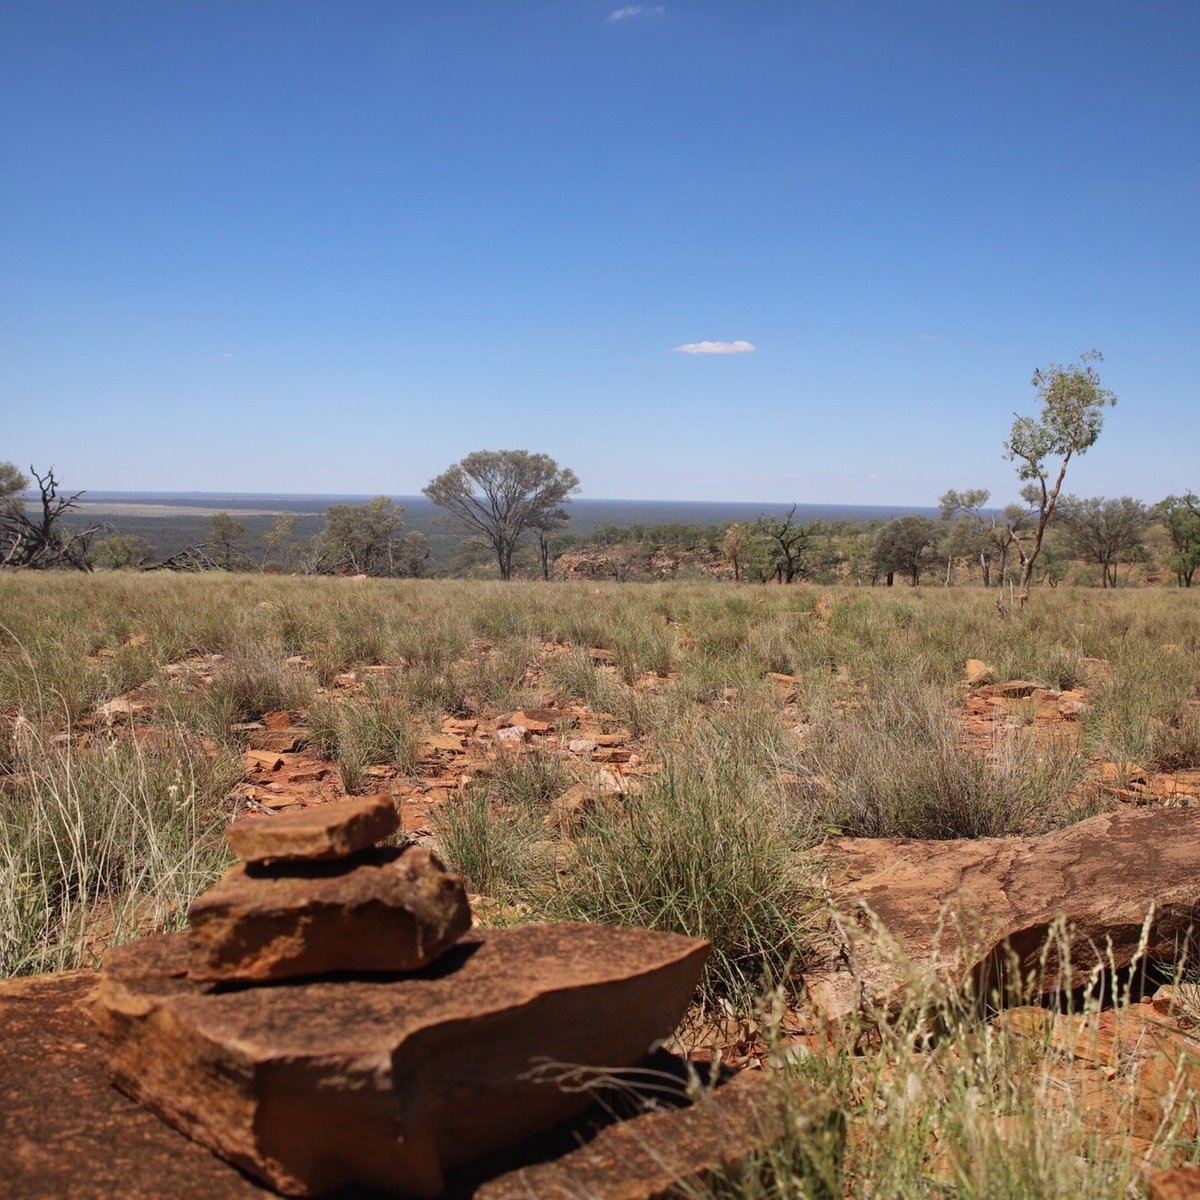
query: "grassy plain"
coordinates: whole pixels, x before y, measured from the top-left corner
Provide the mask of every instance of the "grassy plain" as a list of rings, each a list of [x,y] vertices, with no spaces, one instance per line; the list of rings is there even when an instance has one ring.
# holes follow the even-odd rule
[[[574,918],[646,925],[712,938],[715,955],[696,1002],[703,1016],[753,1023],[770,1042],[794,1002],[793,981],[822,925],[817,845],[831,833],[950,838],[1048,830],[1082,818],[1108,802],[1091,784],[1090,764],[1099,759],[1175,768],[1200,766],[1200,592],[1045,590],[1009,620],[998,619],[992,594],[972,589],[831,589],[721,585],[509,584],[226,576],[170,577],[0,575],[0,976],[94,965],[104,948],[153,928],[180,928],[189,899],[210,884],[228,862],[222,836],[246,735],[235,727],[279,708],[304,714],[315,746],[337,764],[347,790],[370,790],[373,763],[414,771],[423,739],[446,719],[583,704],[625,732],[647,769],[630,792],[589,809],[572,829],[547,829],[550,805],[580,774],[565,745],[492,763],[435,814],[435,834],[445,858],[509,920]],[[793,1058],[778,1078],[831,1098],[851,1132],[825,1157],[800,1137],[718,1192],[736,1196],[1137,1196],[1140,1165],[1165,1151],[1199,1158],[1182,1097],[1150,1145],[1093,1134],[1068,1097],[1046,1121],[1053,1081],[1029,1051],[926,981],[919,1005],[878,1029],[871,1050]],[[1071,741],[1006,738],[985,755],[963,742],[964,659],[985,659],[995,678],[1086,690],[1089,704]],[[96,708],[153,679],[159,688],[153,738],[91,720]],[[211,687],[185,689],[170,664],[218,653]],[[347,696],[332,687],[339,675],[371,665],[393,666]]]

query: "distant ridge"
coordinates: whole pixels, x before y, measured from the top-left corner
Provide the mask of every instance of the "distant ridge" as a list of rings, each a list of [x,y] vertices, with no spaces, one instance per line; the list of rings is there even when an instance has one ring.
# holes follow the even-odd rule
[[[615,500],[581,497],[570,501],[570,530],[582,534],[602,526],[681,524],[706,526],[753,520],[760,515],[783,517],[791,504],[718,501]],[[88,490],[81,499],[81,504],[159,507],[250,512],[288,512],[321,515],[329,505],[363,503],[374,497],[370,494],[120,491]],[[936,516],[939,510],[933,506],[818,504],[796,504],[796,519],[802,523],[848,521],[861,524],[911,514]],[[404,508],[408,527],[421,530],[444,514],[424,496],[398,495],[390,498]]]

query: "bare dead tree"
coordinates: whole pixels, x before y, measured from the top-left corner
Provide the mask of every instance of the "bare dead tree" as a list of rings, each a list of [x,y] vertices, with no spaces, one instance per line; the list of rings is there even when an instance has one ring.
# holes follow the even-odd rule
[[[220,545],[210,542],[203,542],[187,546],[160,562],[143,565],[140,569],[144,571],[173,570],[171,571],[194,572],[217,570],[221,568],[221,564],[214,555],[213,551],[221,549]]]
[[[77,507],[82,491],[69,495],[61,495],[53,467],[41,475],[32,466],[30,470],[39,490],[40,515],[30,515],[25,504],[14,500],[0,509],[0,566],[15,569],[60,569],[93,570],[88,558],[91,541],[97,533],[112,531],[102,522],[82,529],[70,529],[63,524],[63,517]]]

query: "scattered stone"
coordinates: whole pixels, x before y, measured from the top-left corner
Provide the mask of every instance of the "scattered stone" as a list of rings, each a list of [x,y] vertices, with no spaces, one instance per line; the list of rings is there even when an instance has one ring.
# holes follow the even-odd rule
[[[342,972],[400,972],[420,969],[436,959],[471,927],[470,911],[461,877],[447,873],[438,859],[425,847],[371,849],[351,859],[271,866],[235,864],[213,888],[196,899],[189,908],[191,956],[189,972],[194,980],[258,982]],[[276,825],[290,817],[263,819],[263,825]],[[318,807],[294,815],[302,819],[320,811]]]
[[[528,738],[528,730],[522,725],[513,725],[497,729],[493,735],[493,742],[499,748],[511,750],[521,747]]]
[[[269,772],[277,771],[283,764],[284,760],[278,752],[270,750],[247,750],[244,755],[244,760],[248,770],[261,770]]]
[[[348,856],[372,846],[396,832],[400,824],[391,798],[386,792],[367,797],[357,797],[319,806],[281,818],[252,818],[230,825],[226,832],[227,842],[237,857],[246,864],[274,861],[321,860]]]
[[[1061,1097],[1062,1104],[1082,1116],[1089,1128],[1103,1137],[1122,1133],[1151,1142],[1159,1135],[1163,1121],[1182,1096],[1200,1096],[1200,1039],[1166,1018],[1166,1006],[1149,999],[1124,1007],[1071,1015],[1055,1013],[1039,1007],[1013,1008],[996,1016],[994,1024],[1043,1051],[1049,1050],[1039,1069],[1063,1081],[1060,1089],[1046,1088],[1047,1098]],[[1180,1124],[1175,1135],[1180,1141],[1192,1141],[1198,1133],[1195,1106],[1185,1100],[1178,1108]]]
[[[1106,813],[1057,832],[1034,838],[1009,837],[934,842],[909,839],[830,839],[824,850],[838,908],[851,918],[837,923],[829,952],[805,972],[806,985],[817,1010],[833,1021],[852,1015],[864,1001],[887,1008],[899,1000],[909,971],[933,970],[957,986],[973,976],[985,987],[995,986],[1008,946],[1036,991],[1058,990],[1068,969],[1076,987],[1097,964],[1123,968],[1138,954],[1144,923],[1153,911],[1145,952],[1150,960],[1177,962],[1200,919],[1200,810],[1179,808],[1145,808]],[[1069,925],[1064,957],[1054,945],[1044,962],[1039,958],[1053,922],[1061,915]],[[875,933],[871,913],[904,953],[891,952]]]
[[[638,929],[562,924],[473,933],[432,968],[401,980],[341,980],[222,991],[204,990],[185,978],[189,953],[185,934],[149,938],[111,951],[97,998],[96,1015],[118,1085],[172,1124],[247,1172],[289,1195],[313,1195],[342,1186],[361,1185],[433,1197],[443,1188],[443,1170],[509,1146],[585,1109],[591,1096],[530,1077],[538,1061],[613,1068],[631,1067],[675,1028],[691,997],[709,948],[706,942]]]
[[[110,723],[126,720],[149,711],[151,705],[146,701],[126,696],[119,696],[95,708],[93,718]]]
[[[985,661],[977,658],[967,658],[965,666],[965,679],[968,685],[974,687],[987,683],[994,673],[993,667]]]
[[[268,728],[251,732],[248,741],[250,750],[272,752],[280,754],[295,752],[306,743],[306,735],[302,729],[272,729]]]
[[[291,712],[273,711],[263,714],[262,723],[268,730],[285,730],[292,727],[293,722]],[[288,659],[289,664],[294,660]]]
[[[988,691],[993,696],[1009,700],[1026,698],[1041,690],[1038,684],[1022,680],[1014,680],[990,685]]]

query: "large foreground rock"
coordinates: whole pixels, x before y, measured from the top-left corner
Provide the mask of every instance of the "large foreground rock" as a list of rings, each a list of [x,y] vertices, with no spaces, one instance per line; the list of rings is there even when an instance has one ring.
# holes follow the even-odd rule
[[[369,850],[353,858],[324,863],[300,863],[266,866],[235,864],[215,886],[192,902],[189,910],[192,978],[197,980],[258,982],[341,972],[394,972],[420,969],[435,960],[471,927],[471,913],[462,879],[447,872],[437,858],[423,846]]]
[[[890,1008],[904,994],[906,974],[934,974],[956,986],[973,980],[981,992],[1017,983],[1010,964],[1019,963],[1023,990],[1035,994],[1084,985],[1090,969],[1102,963],[1122,970],[1137,956],[1145,922],[1151,917],[1145,953],[1150,960],[1175,962],[1200,917],[1200,809],[1142,809],[1104,814],[1043,837],[937,841],[902,839],[833,839],[824,848],[835,905],[844,917],[833,924],[828,952],[809,965],[804,978],[814,1006],[827,1018],[840,1021],[863,1006]],[[1068,936],[1040,957],[1054,921],[1065,917]]]
[[[96,972],[82,971],[0,982],[0,1027],[4,1032],[4,1053],[0,1055],[0,1194],[22,1200],[152,1200],[182,1196],[190,1200],[267,1200],[276,1194],[181,1134],[111,1085],[90,1010],[98,982]],[[720,1168],[734,1169],[781,1133],[781,1114],[757,1075],[742,1075],[700,1102],[700,1107],[634,1117],[607,1130],[604,1113],[593,1108],[572,1122],[449,1177],[446,1196],[459,1200],[565,1200],[639,1200],[678,1193],[677,1186]],[[819,1110],[814,1110],[816,1135],[829,1136]],[[362,1194],[353,1188],[340,1194],[343,1200]],[[797,1103],[792,1110],[807,1113],[807,1106]]]
[[[187,979],[188,948],[184,934],[149,938],[111,952],[97,999],[97,1017],[117,1084],[180,1129],[278,1190],[293,1195],[315,1195],[339,1186],[361,1184],[422,1196],[438,1195],[446,1168],[501,1149],[586,1108],[588,1092],[567,1092],[530,1074],[542,1060],[588,1066],[629,1067],[675,1028],[690,999],[709,948],[706,942],[642,930],[560,923],[470,935],[421,974],[386,980],[338,980],[219,991],[206,990]]]

